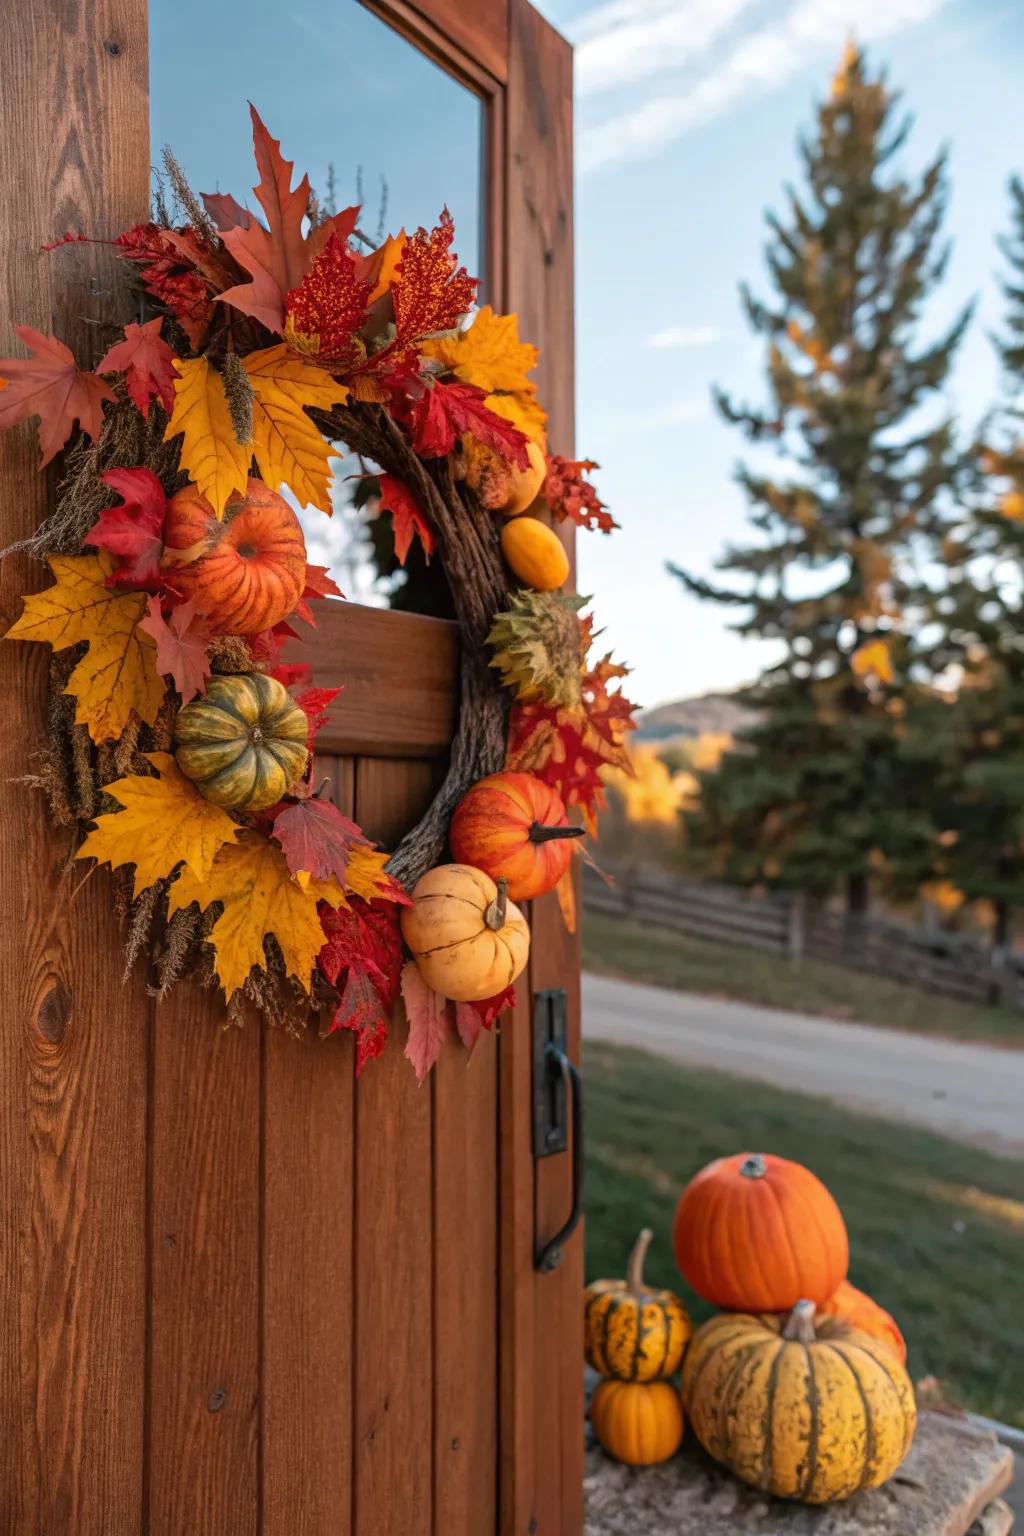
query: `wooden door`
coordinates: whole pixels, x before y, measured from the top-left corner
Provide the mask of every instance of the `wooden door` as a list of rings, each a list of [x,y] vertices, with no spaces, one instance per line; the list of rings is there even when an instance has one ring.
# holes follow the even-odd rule
[[[564,1221],[572,1197],[569,1153],[533,1162],[531,1140],[531,996],[544,987],[569,989],[571,1051],[578,1052],[578,954],[551,897],[533,904],[533,954],[514,1015],[467,1060],[452,1049],[420,1089],[401,1053],[404,1023],[397,1018],[388,1051],[355,1082],[350,1040],[294,1040],[258,1025],[224,1032],[219,1004],[190,984],[157,1008],[139,974],[122,983],[122,941],[103,873],[75,892],[64,871],[69,849],[21,778],[42,735],[47,663],[41,647],[0,646],[0,778],[0,984],[4,1003],[0,1036],[0,1531],[5,1536],[487,1536],[571,1536],[581,1528],[580,1234],[551,1275],[536,1272],[534,1249]],[[0,353],[11,355],[15,319],[55,333],[93,360],[105,346],[104,322],[125,319],[123,277],[101,246],[72,246],[47,259],[38,246],[69,228],[109,237],[147,215],[149,186],[147,26],[144,0],[25,0],[0,29],[0,242],[3,275]],[[380,0],[372,8],[481,95],[487,118],[487,220],[490,293],[544,349],[539,382],[557,447],[572,449],[571,61],[568,48],[524,0]],[[425,806],[442,771],[454,720],[457,641],[451,625],[416,616],[332,603],[308,654],[322,683],[345,682],[320,746],[338,803],[391,845]],[[34,434],[21,428],[0,437],[0,544],[26,536],[43,516],[52,484],[37,474]],[[46,572],[19,556],[0,564],[0,609],[5,630]]]

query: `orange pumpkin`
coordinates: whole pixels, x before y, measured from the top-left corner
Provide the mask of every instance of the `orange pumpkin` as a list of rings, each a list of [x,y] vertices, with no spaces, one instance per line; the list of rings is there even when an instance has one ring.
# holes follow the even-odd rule
[[[677,1262],[686,1280],[701,1297],[722,1309],[755,1312],[788,1312],[802,1298],[821,1304],[834,1294],[847,1274],[849,1237],[836,1201],[817,1177],[800,1164],[776,1156],[742,1153],[711,1162],[691,1180],[680,1198],[676,1212],[673,1238]]]
[[[557,792],[530,773],[509,771],[491,775],[477,782],[467,793],[455,811],[450,830],[451,846],[455,861],[481,869],[494,880],[507,879],[509,898],[516,902],[533,899],[553,889],[570,866],[572,852],[569,840],[581,835],[583,829],[569,825],[565,807]]]
[[[195,604],[219,634],[252,635],[271,628],[293,612],[301,598],[306,578],[306,550],[301,525],[287,501],[260,481],[250,477],[245,497],[229,502],[222,521],[217,519],[209,502],[190,484],[170,499],[165,520],[163,566],[172,585]]]
[[[507,899],[506,882],[495,883],[481,870],[457,863],[432,868],[422,876],[411,891],[411,905],[402,910],[401,930],[424,982],[437,993],[454,1001],[480,1001],[495,996],[513,983],[527,965],[530,942],[529,926],[517,907]]]
[[[527,442],[526,448],[528,463],[525,469],[510,467],[510,488],[508,497],[502,509],[505,516],[514,517],[525,511],[536,499],[542,489],[547,473],[546,457],[542,446],[532,439]]]
[[[865,1333],[890,1347],[902,1364],[906,1365],[907,1351],[906,1342],[894,1318],[870,1296],[844,1280],[833,1295],[818,1310],[820,1315],[840,1318],[860,1333]]]

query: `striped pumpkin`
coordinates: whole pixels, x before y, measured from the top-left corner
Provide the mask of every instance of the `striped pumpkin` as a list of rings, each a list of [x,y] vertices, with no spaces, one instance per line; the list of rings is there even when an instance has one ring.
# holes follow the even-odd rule
[[[900,1465],[910,1446],[917,1420],[911,1381],[890,1348],[834,1317],[815,1322],[815,1304],[801,1300],[788,1318],[734,1314],[715,1317],[696,1332],[687,1354],[682,1377],[683,1402],[696,1435],[708,1453],[744,1481],[770,1494],[812,1504],[836,1501],[884,1483]]]
[[[251,813],[275,804],[305,771],[308,760],[308,718],[278,681],[259,673],[214,676],[209,682],[206,694],[181,708],[175,726],[176,759],[182,771],[208,800],[225,808]]]
[[[208,501],[190,484],[169,500],[165,522],[163,567],[170,585],[194,602],[216,633],[224,635],[253,635],[274,627],[294,611],[302,596],[306,577],[306,549],[301,525],[287,501],[260,481],[250,477],[245,497],[230,501],[220,522]]]
[[[647,1228],[638,1237],[631,1254],[625,1280],[599,1279],[587,1287],[584,1296],[585,1352],[587,1363],[604,1376],[631,1382],[647,1382],[672,1375],[678,1370],[693,1327],[682,1301],[670,1291],[648,1288],[643,1281],[643,1263],[653,1234]]]

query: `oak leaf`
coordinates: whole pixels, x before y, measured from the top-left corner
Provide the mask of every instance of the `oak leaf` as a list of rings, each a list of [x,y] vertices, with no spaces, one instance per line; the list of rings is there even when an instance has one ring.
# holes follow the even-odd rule
[[[448,1001],[429,987],[423,979],[414,961],[410,960],[403,967],[401,974],[401,991],[408,1021],[408,1036],[404,1054],[412,1064],[418,1080],[422,1082],[438,1059],[442,1048],[451,1031]]]
[[[235,841],[221,846],[204,880],[197,879],[187,864],[179,873],[168,892],[169,916],[196,901],[203,909],[217,901],[224,907],[208,935],[214,951],[216,974],[228,999],[243,985],[253,967],[266,968],[265,939],[274,937],[287,973],[308,990],[316,958],[326,939],[318,912],[318,891],[313,883],[304,888],[292,878],[282,849],[258,831],[245,831]]]
[[[294,874],[302,872],[318,879],[335,878],[344,885],[350,857],[356,844],[370,844],[359,827],[328,800],[310,796],[283,807],[274,817],[273,836],[284,852],[290,871]]]
[[[173,606],[166,620],[163,615],[160,599],[152,595],[149,599],[147,615],[140,621],[139,627],[154,639],[156,646],[156,669],[162,675],[170,677],[184,705],[205,690],[205,683],[210,674],[209,644],[215,636],[205,617],[196,611],[194,600]]]
[[[92,859],[115,868],[130,864],[135,865],[134,896],[161,880],[169,878],[180,863],[184,863],[198,882],[207,881],[219,850],[239,832],[238,824],[222,809],[207,801],[182,773],[171,754],[156,752],[144,754],[160,776],[129,775],[105,786],[103,792],[116,800],[123,809],[96,817],[94,830],[90,831],[75,857]]]
[[[330,514],[333,509],[327,492],[330,479],[329,458],[334,451],[303,407],[328,408],[347,399],[348,391],[315,363],[296,355],[285,342],[245,356],[244,365],[253,393],[253,449],[264,481],[275,490],[286,484],[300,502]]]
[[[225,246],[251,277],[251,281],[221,292],[220,299],[279,333],[284,325],[285,294],[298,286],[333,233],[343,242],[354,230],[358,209],[350,207],[304,233],[302,228],[310,209],[311,187],[306,175],[294,189],[290,186],[294,163],[283,159],[279,141],[273,139],[256,111],[250,104],[255,159],[261,180],[253,190],[267,218],[267,228],[231,199],[207,198],[207,208],[224,219],[219,231]]]
[[[573,461],[550,453],[547,457],[547,472],[541,494],[555,517],[560,520],[568,519],[580,527],[610,533],[617,525],[600,498],[595,487],[584,477],[599,466],[592,460]]]
[[[468,329],[456,335],[429,340],[420,347],[423,355],[441,364],[444,370],[462,382],[478,386],[486,392],[530,393],[533,387],[526,376],[537,364],[539,354],[536,346],[518,340],[518,318],[515,314],[497,315],[489,304],[478,311]]]
[[[40,469],[49,463],[67,442],[76,420],[84,434],[95,440],[102,427],[104,401],[117,399],[113,390],[94,373],[79,369],[71,352],[64,344],[27,326],[15,326],[15,334],[32,353],[31,358],[0,359],[0,429],[10,427],[33,416],[39,417],[38,434],[41,452]]]
[[[174,354],[170,346],[161,336],[162,317],[141,324],[129,323],[124,327],[124,339],[111,347],[97,366],[96,373],[123,372],[128,394],[142,415],[147,417],[152,399],[157,398],[168,415],[173,410],[175,375],[173,366]]]
[[[112,591],[107,582],[112,573],[112,558],[102,550],[98,555],[54,556],[48,560],[56,583],[42,592],[25,597],[23,614],[7,632],[7,638],[47,642],[56,650],[88,641],[88,651],[71,672],[65,691],[77,699],[76,722],[87,726],[95,743],[119,738],[133,711],[146,723],[154,723],[164,698],[164,686],[155,668],[155,642],[140,629],[148,600],[142,592],[122,593]]]
[[[107,583],[112,587],[155,590],[164,583],[160,563],[164,548],[163,533],[167,502],[161,482],[151,469],[139,468],[107,470],[98,476],[99,480],[123,498],[121,504],[103,510],[83,541],[85,545],[106,550],[117,561]]]
[[[181,465],[220,519],[227,504],[235,495],[244,496],[253,448],[238,443],[221,375],[203,357],[191,360],[175,359],[176,373],[174,407],[164,435],[165,442],[182,435]]]
[[[433,532],[415,496],[402,480],[387,474],[381,474],[379,482],[379,498],[381,510],[391,513],[395,553],[400,565],[404,566],[414,537],[418,536],[427,559],[434,550],[435,544]]]

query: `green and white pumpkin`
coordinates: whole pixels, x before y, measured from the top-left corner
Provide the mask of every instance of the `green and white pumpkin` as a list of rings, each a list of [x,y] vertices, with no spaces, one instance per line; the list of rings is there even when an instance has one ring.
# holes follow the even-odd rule
[[[275,804],[307,769],[308,717],[277,680],[256,672],[213,676],[204,695],[181,708],[175,727],[175,757],[182,771],[211,803],[242,812],[256,812]]]

